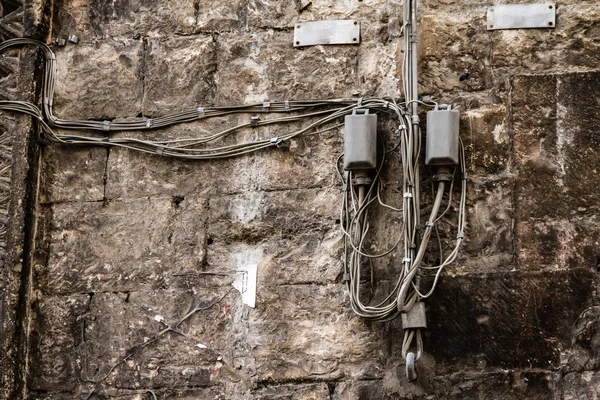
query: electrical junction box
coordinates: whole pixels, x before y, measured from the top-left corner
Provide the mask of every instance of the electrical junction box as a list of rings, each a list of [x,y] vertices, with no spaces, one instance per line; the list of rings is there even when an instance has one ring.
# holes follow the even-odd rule
[[[435,166],[446,166],[457,165],[459,160],[459,126],[460,114],[458,110],[445,109],[447,110],[436,109],[427,113],[427,130],[425,164]]]
[[[345,116],[344,135],[344,169],[348,171],[362,171],[376,168],[377,146],[377,114],[369,114],[369,110],[358,110],[354,110],[352,114]]]

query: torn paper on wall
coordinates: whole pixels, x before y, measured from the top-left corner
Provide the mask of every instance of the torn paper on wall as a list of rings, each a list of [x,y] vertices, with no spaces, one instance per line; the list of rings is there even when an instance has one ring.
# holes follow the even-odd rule
[[[254,264],[238,268],[235,279],[233,283],[233,287],[239,291],[242,297],[242,302],[247,305],[253,308],[255,307],[256,297],[257,265]]]

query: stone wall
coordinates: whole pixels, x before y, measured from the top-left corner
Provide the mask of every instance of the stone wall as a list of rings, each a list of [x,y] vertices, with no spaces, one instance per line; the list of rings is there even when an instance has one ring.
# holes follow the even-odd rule
[[[26,350],[12,358],[26,373],[26,397],[33,399],[153,398],[204,399],[484,399],[593,399],[600,390],[599,322],[600,306],[596,292],[599,249],[598,137],[600,90],[600,7],[595,0],[558,0],[556,29],[486,31],[486,3],[471,0],[425,1],[420,6],[420,92],[462,110],[461,134],[466,146],[469,176],[467,241],[456,264],[447,269],[434,296],[427,302],[429,327],[417,383],[406,382],[401,355],[402,329],[400,323],[370,324],[352,315],[341,276],[342,240],[338,216],[340,185],[334,166],[343,147],[340,129],[293,140],[288,151],[276,149],[216,162],[184,162],[117,149],[41,145],[40,186],[31,209],[30,239],[22,238],[31,267],[20,270],[16,261],[3,267],[16,273],[11,282],[22,288],[20,300],[12,303],[26,327]],[[400,95],[402,2],[393,0],[296,1],[256,0],[206,1],[190,0],[59,0],[33,6],[25,21],[52,40],[78,34],[80,43],[56,48],[58,72],[54,110],[59,117],[100,119],[158,115],[206,104],[226,105],[271,100]],[[361,45],[292,48],[293,24],[297,21],[352,18],[361,22]],[[243,305],[229,278],[209,274],[257,262],[258,268],[257,308]],[[247,114],[126,135],[159,138],[187,137],[248,120]],[[375,247],[382,250],[394,242],[400,217],[382,212],[374,215]],[[385,198],[394,204],[401,199],[399,157],[393,153],[385,165]],[[373,265],[379,291],[389,285],[403,254],[396,254]],[[244,131],[237,139],[275,136],[295,124]],[[170,332],[164,328],[194,308],[199,310]],[[450,221],[442,225],[442,241],[450,243]],[[384,122],[383,133],[393,143],[393,128]],[[430,172],[424,169],[424,187],[428,193]],[[424,207],[431,204],[430,194],[424,193]]]

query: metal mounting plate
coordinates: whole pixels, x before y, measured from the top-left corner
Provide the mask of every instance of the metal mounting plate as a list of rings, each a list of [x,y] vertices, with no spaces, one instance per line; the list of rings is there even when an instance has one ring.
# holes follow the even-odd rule
[[[335,44],[356,44],[360,43],[360,24],[354,20],[326,20],[322,21],[313,21],[296,23],[294,31],[294,47],[302,47],[314,45]]]
[[[487,30],[511,29],[534,28],[555,28],[556,24],[556,7],[554,3],[542,3],[540,4],[505,4],[490,6],[487,10]]]

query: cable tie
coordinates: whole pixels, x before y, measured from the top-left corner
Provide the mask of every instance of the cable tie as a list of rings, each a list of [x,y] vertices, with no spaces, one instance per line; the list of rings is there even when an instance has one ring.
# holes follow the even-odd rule
[[[404,198],[411,198],[413,197],[412,193],[408,192],[405,192],[403,195]]]
[[[432,222],[427,222],[425,225],[425,226],[430,228],[434,226],[434,223]]]
[[[290,107],[289,100],[285,100],[284,102],[284,106],[286,110],[290,109]]]
[[[409,263],[411,262],[411,258],[405,257],[402,262],[405,263]]]
[[[411,116],[411,120],[412,124],[418,124],[420,123],[420,119],[418,115],[417,116],[416,114]]]
[[[259,120],[260,120],[258,116],[253,116],[252,118],[251,116],[250,123],[252,127],[256,127],[258,124]]]
[[[107,120],[104,120],[103,123],[103,130],[105,131],[109,131],[110,129],[110,127],[111,121]]]
[[[270,143],[274,144],[278,144],[282,142],[281,141],[278,137],[275,137],[271,139],[270,142]]]
[[[465,236],[463,231],[460,232],[459,231],[456,237],[457,239],[461,239],[465,237],[463,236]]]
[[[197,107],[197,108],[196,112],[197,111],[199,119],[200,118],[204,118],[205,116],[205,108],[203,107]]]
[[[263,108],[269,108],[271,105],[272,104],[268,101],[263,101]]]
[[[147,119],[146,122],[146,128],[151,128],[153,124],[153,123],[152,119]]]
[[[164,150],[166,150],[162,147],[157,147],[155,151],[157,155],[162,156],[164,154]]]

